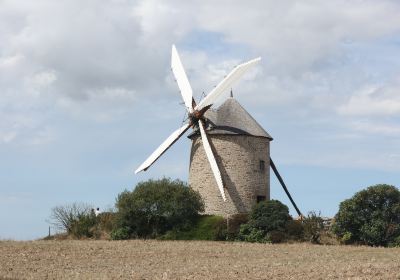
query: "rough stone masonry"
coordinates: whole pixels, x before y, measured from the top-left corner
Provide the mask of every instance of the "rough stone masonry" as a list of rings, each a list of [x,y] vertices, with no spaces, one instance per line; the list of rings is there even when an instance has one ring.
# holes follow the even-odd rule
[[[207,112],[205,116],[208,137],[221,173],[227,200],[223,201],[202,144],[198,130],[188,136],[192,141],[189,174],[189,185],[200,193],[205,203],[205,214],[219,215],[226,217],[241,213],[248,213],[253,205],[260,200],[270,200],[270,180],[269,149],[272,138],[234,98],[229,98],[216,110]]]

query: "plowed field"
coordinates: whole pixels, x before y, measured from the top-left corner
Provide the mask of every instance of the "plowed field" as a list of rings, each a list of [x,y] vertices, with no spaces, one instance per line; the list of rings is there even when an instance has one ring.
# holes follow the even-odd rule
[[[38,241],[26,242],[0,241],[0,279],[400,279],[400,248],[393,249],[345,246],[322,246],[306,244],[286,244],[280,245],[221,242],[183,241],[75,241],[68,240],[64,241]]]

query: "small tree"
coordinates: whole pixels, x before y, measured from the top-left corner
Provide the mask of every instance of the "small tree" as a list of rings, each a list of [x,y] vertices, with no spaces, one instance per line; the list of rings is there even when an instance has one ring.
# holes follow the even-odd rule
[[[68,204],[51,208],[50,223],[57,229],[75,237],[93,237],[97,220],[92,208],[89,204],[75,202],[75,203]]]
[[[382,184],[370,187],[357,193],[351,198],[340,203],[339,210],[335,217],[335,222],[333,226],[333,232],[346,243],[352,243],[357,242],[374,246],[386,246],[395,241],[400,235],[400,192],[396,187],[389,185]]]
[[[293,220],[289,214],[289,208],[278,200],[261,201],[255,205],[250,213],[248,223],[241,225],[238,238],[243,241],[258,242],[264,242],[269,241],[274,243],[277,242],[281,242],[285,236],[285,229],[288,221]]]
[[[292,219],[289,214],[289,210],[287,206],[277,200],[270,200],[258,203],[254,206],[250,214],[250,218],[249,222],[255,227],[266,232],[274,231],[272,230],[284,231],[287,221]]]
[[[61,231],[67,232],[68,234],[72,232],[74,226],[79,219],[83,217],[91,214],[93,208],[89,205],[84,203],[74,202],[74,203],[62,205],[60,206],[56,206],[51,209],[50,220],[49,222],[56,228]]]
[[[117,212],[116,217],[117,228],[112,236],[123,237],[135,236],[142,237],[155,237],[169,230],[183,228],[193,223],[197,217],[199,212],[204,211],[204,204],[198,192],[196,192],[188,187],[187,184],[179,180],[173,180],[165,178],[160,180],[151,180],[139,183],[133,191],[126,190],[118,195],[116,203]]]
[[[324,229],[324,222],[320,214],[313,211],[312,211],[308,213],[303,222],[304,238],[312,243],[316,243],[316,244],[320,243],[321,232],[322,233]]]
[[[79,238],[83,237],[87,237],[91,238],[96,236],[95,235],[97,227],[97,219],[94,213],[87,213],[80,215],[77,219],[73,224],[72,229],[70,233],[75,237]]]

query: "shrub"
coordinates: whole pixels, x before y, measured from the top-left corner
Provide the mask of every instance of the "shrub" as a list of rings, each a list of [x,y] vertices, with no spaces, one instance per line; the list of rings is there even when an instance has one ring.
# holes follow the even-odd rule
[[[235,240],[239,233],[241,225],[247,223],[249,219],[249,215],[244,213],[241,213],[230,216],[227,220],[227,237],[226,235],[227,240]]]
[[[320,215],[313,211],[310,211],[303,221],[304,234],[304,238],[312,243],[319,244],[322,231],[324,230],[324,225],[323,220]]]
[[[238,237],[239,240],[253,242],[282,242],[285,238],[285,231],[288,221],[292,220],[291,215],[290,217],[288,207],[277,200],[270,200],[268,201],[261,201],[254,206],[249,216],[249,221],[245,224],[241,225]]]
[[[79,203],[75,202],[75,203],[58,206],[52,208],[50,216],[50,223],[54,226],[59,230],[64,231],[68,234],[73,234],[78,236],[89,234],[89,229],[93,224],[93,218],[94,214],[92,211],[93,208],[89,205],[84,203]]]
[[[100,213],[97,217],[97,221],[98,225],[100,231],[108,232],[108,233],[112,231],[115,227],[115,216],[116,216],[114,212],[108,211],[109,212],[104,212]]]
[[[133,191],[125,191],[118,195],[116,203],[117,212],[116,215],[116,228],[122,228],[126,229],[129,236],[134,236],[148,238],[153,238],[159,236],[172,229],[179,230],[187,228],[195,222],[198,216],[198,213],[204,211],[204,204],[198,192],[196,192],[188,187],[187,184],[179,180],[164,179],[158,180],[151,180],[139,183]]]
[[[75,237],[79,238],[83,237],[87,237],[91,238],[95,235],[96,227],[97,220],[95,215],[92,213],[88,214],[84,214],[80,216],[72,223],[72,227],[70,233],[71,234]]]
[[[394,239],[391,243],[389,243],[389,247],[400,247],[400,236],[399,236],[395,238]]]
[[[266,236],[266,240],[269,242],[274,243],[280,243],[286,239],[286,234],[284,232],[276,230],[274,230],[269,232],[268,232]]]
[[[286,235],[287,233],[288,238],[295,240],[302,240],[304,235],[304,227],[301,221],[299,220],[288,220],[286,224],[285,229]]]
[[[111,237],[110,235],[113,230],[115,227],[115,213],[110,210],[109,211],[100,213],[96,216],[92,216],[94,219],[94,223],[91,229],[88,237],[93,237],[97,239],[110,239]]]
[[[256,228],[249,224],[241,224],[238,236],[238,240],[242,241],[263,243],[268,242],[265,232],[263,230]]]
[[[335,234],[345,243],[360,243],[375,246],[386,246],[393,243],[400,235],[400,192],[395,186],[384,185],[375,185],[356,193],[353,197],[340,203],[339,210],[335,217],[335,222],[332,229]]]
[[[342,237],[341,236],[340,242],[344,244],[350,244],[352,239],[352,235],[351,232],[345,232]]]
[[[268,201],[262,201],[256,204],[253,208],[251,212],[249,221],[254,227],[262,230],[268,232],[275,230],[284,231],[287,222],[292,219],[289,214],[289,210],[287,206],[277,200],[270,200]]]
[[[190,228],[182,230],[178,230],[174,229],[169,231],[164,235],[160,237],[160,239],[169,240],[227,240],[227,230],[226,221],[223,217],[217,216],[204,215],[199,217],[196,221]]]
[[[111,233],[110,238],[113,240],[125,240],[130,238],[130,232],[129,228],[123,227],[112,230]]]

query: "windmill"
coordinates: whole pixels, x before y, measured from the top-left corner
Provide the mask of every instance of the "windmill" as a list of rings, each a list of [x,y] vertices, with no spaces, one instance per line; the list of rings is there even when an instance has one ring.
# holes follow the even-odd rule
[[[164,153],[190,128],[199,129],[203,145],[205,151],[219,190],[223,200],[226,201],[226,196],[224,190],[224,184],[219,167],[216,160],[205,129],[206,123],[204,115],[221,95],[225,92],[230,89],[232,84],[236,81],[254,65],[259,62],[262,58],[257,58],[241,64],[235,67],[218,85],[197,104],[196,103],[193,97],[193,92],[185,72],[177,51],[175,46],[173,44],[172,48],[171,67],[179,88],[187,111],[189,116],[187,123],[173,132],[136,170],[135,173],[146,170]]]
[[[259,62],[262,58],[257,58],[241,64],[237,66],[208,94],[197,105],[193,97],[193,92],[174,44],[172,48],[171,67],[181,93],[188,115],[187,123],[173,132],[136,170],[135,173],[145,171],[183,135],[190,127],[194,131],[188,136],[192,141],[192,147],[190,159],[189,177],[190,187],[198,191],[205,201],[205,213],[220,215],[227,217],[240,213],[247,213],[255,202],[269,199],[270,167],[277,177],[298,214],[302,216],[300,211],[294,202],[269,154],[269,142],[273,139],[238,102],[232,97],[228,99],[217,109],[212,108],[213,105],[222,94],[231,88],[231,85],[235,82],[253,66]]]

